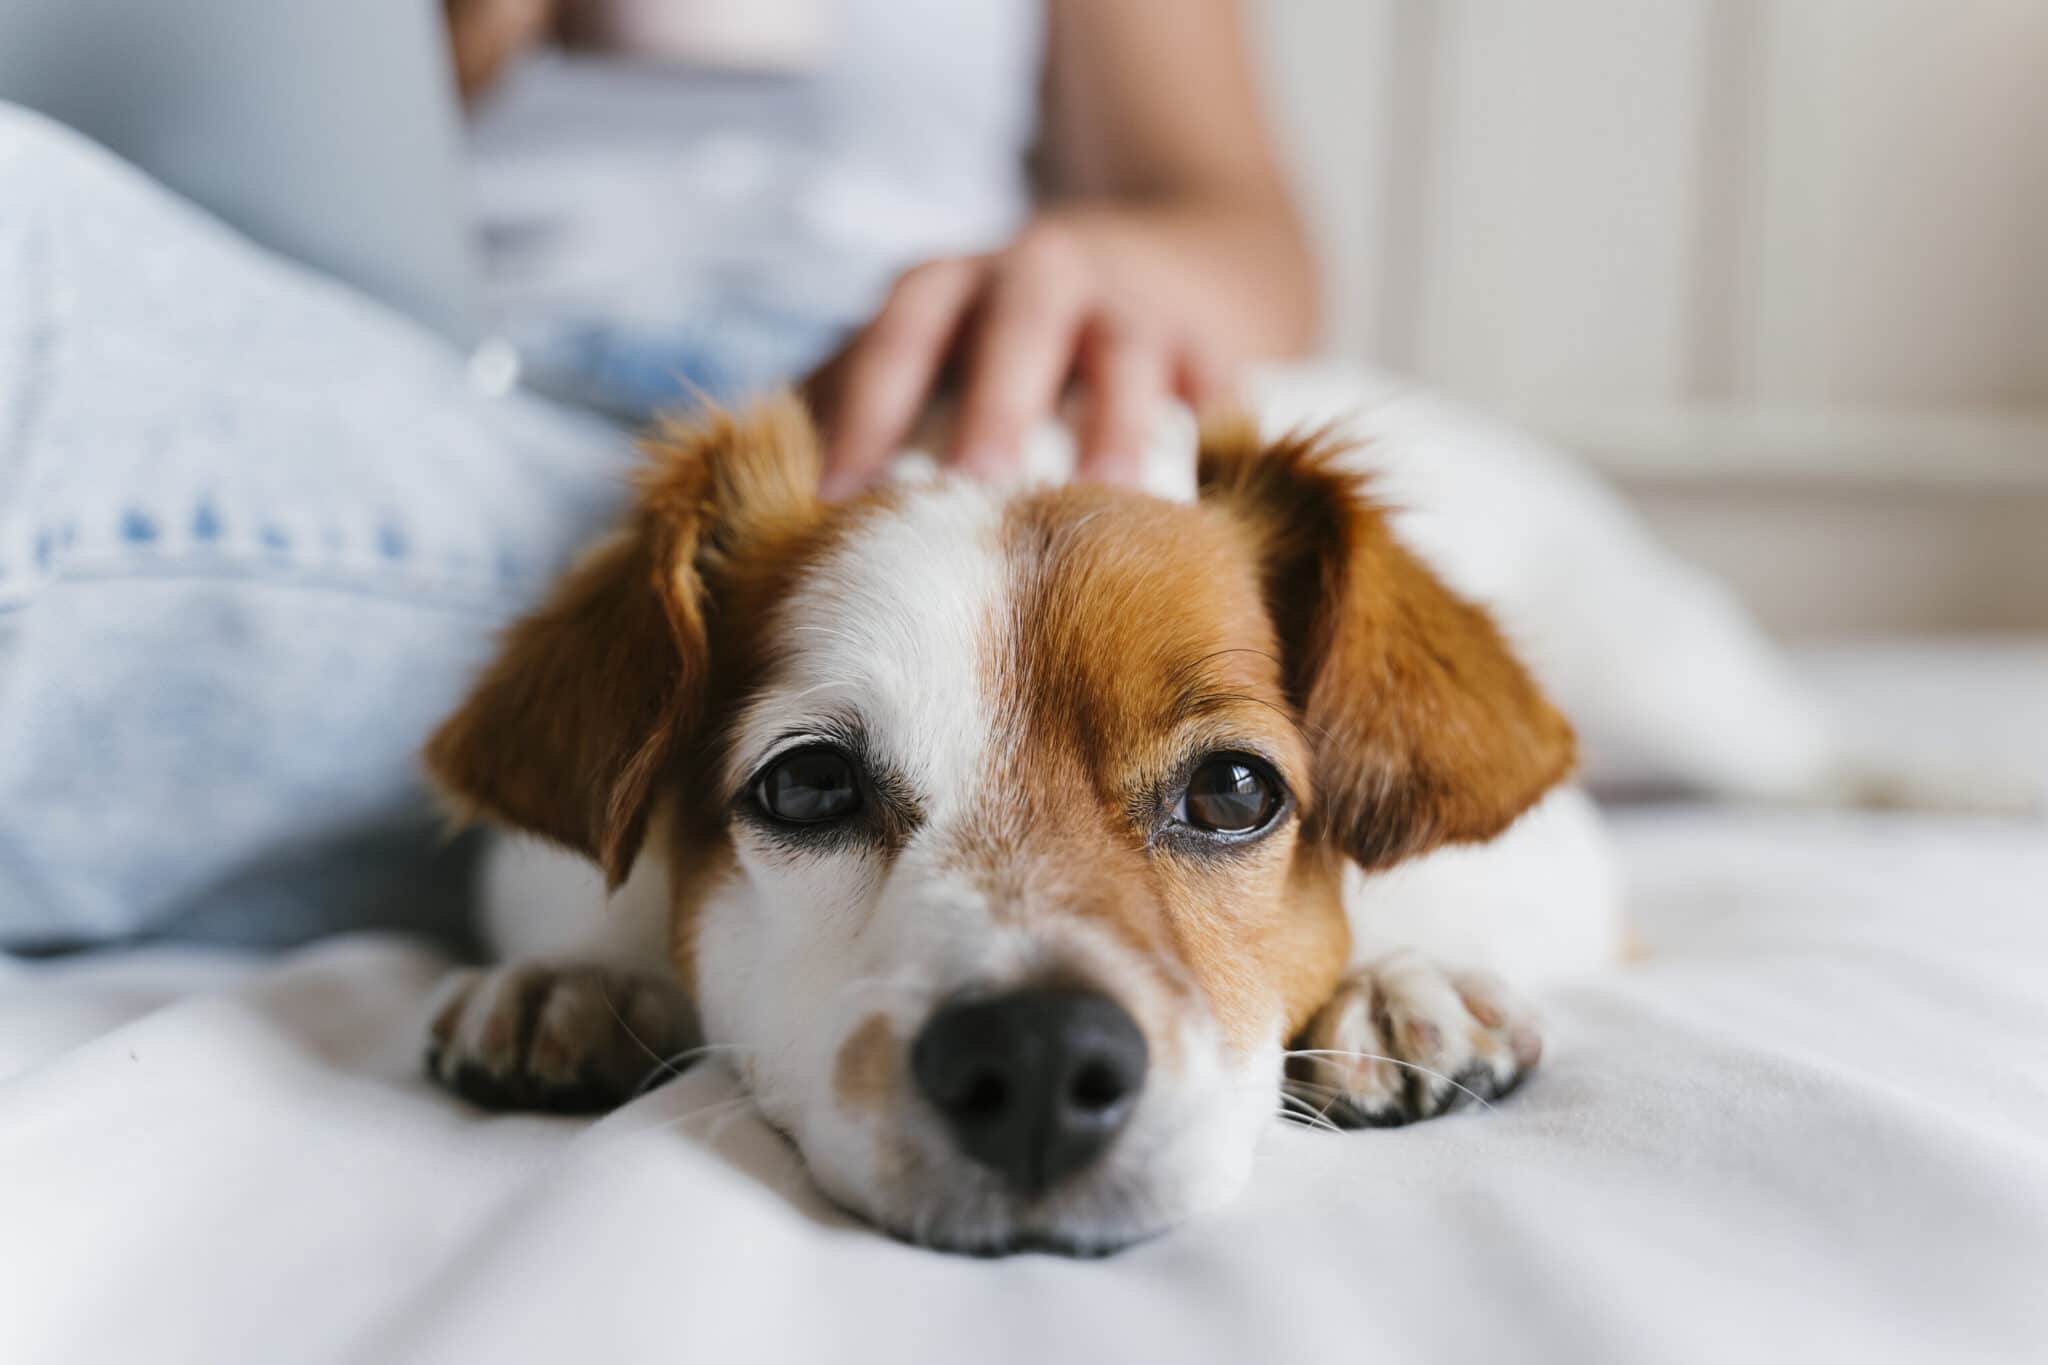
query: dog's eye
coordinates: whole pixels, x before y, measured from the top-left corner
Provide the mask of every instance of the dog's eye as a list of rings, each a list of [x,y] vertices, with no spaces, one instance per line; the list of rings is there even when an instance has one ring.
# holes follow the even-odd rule
[[[1277,785],[1259,765],[1241,755],[1213,755],[1195,769],[1177,814],[1191,826],[1215,833],[1242,834],[1258,830],[1271,821],[1281,804]]]
[[[831,749],[804,749],[783,757],[765,772],[758,783],[757,796],[762,808],[773,818],[793,824],[812,824],[841,819],[856,810],[862,801],[852,762],[844,755]]]

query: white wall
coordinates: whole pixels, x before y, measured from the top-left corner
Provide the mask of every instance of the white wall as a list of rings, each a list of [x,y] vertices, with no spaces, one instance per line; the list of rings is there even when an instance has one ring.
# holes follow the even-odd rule
[[[1559,436],[1668,507],[1703,475],[1726,471],[1759,498],[1783,475],[1809,500],[1832,482],[1852,501],[1900,494],[1884,470],[1941,475],[1946,499],[2032,497],[2048,533],[2048,229],[2048,0],[1252,0],[1274,98],[1330,272],[1328,343],[1340,353],[1408,372]],[[1866,601],[1829,605],[1820,594],[1797,623],[1884,622]],[[2048,625],[2048,582],[2015,609]],[[1693,521],[1693,548],[1713,560],[1723,544]],[[1721,538],[1750,560],[1761,551],[1747,533]],[[2028,529],[2010,505],[1983,523]],[[1971,623],[1959,589],[1954,620]]]
[[[1581,403],[1979,406],[2048,405],[2048,4],[2040,0],[1258,0],[1274,90],[1333,269],[1331,339],[1340,351],[1402,367],[1508,407],[1552,409]]]

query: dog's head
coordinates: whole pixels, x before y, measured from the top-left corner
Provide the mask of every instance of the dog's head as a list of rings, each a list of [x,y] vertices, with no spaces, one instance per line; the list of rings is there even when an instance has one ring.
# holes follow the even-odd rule
[[[1433,846],[1494,836],[1569,768],[1572,740],[1482,613],[1454,596],[1390,536],[1382,514],[1314,438],[1261,445],[1247,426],[1206,435],[1196,504],[1081,486],[1007,494],[955,479],[886,488],[843,506],[817,499],[818,447],[803,411],[791,400],[657,437],[630,521],[509,634],[502,654],[428,750],[436,778],[478,812],[584,852],[618,882],[644,847],[670,864],[673,965],[766,1117],[791,1136],[828,1195],[895,1232],[942,1246],[1110,1248],[1235,1192],[1276,1106],[1283,1044],[1328,997],[1350,947],[1340,888],[1344,861],[1380,868]]]

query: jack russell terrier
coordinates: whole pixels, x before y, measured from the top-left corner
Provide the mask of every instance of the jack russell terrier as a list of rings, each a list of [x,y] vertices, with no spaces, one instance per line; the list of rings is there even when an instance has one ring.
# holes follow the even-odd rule
[[[1104,1251],[1154,1233],[1237,1192],[1277,1111],[1358,1127],[1407,1123],[1514,1090],[1542,1052],[1538,1024],[1501,977],[1525,986],[1617,957],[1619,906],[1597,815],[1573,786],[1574,736],[1488,618],[1404,547],[1333,437],[1260,438],[1247,422],[1208,426],[1185,500],[1080,485],[996,489],[927,470],[840,505],[819,500],[820,445],[800,403],[783,399],[656,433],[628,517],[523,621],[425,752],[431,776],[462,812],[545,840],[500,846],[487,875],[494,913],[575,915],[584,894],[558,864],[574,854],[599,868],[611,897],[589,935],[551,925],[552,955],[451,976],[430,1024],[428,1070],[485,1105],[583,1111],[618,1105],[700,1050],[729,1065],[831,1199],[901,1237],[950,1249]]]

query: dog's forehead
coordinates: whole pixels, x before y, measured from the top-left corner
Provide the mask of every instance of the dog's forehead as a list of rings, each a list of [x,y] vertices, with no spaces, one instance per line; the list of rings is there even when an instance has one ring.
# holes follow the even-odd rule
[[[920,790],[929,808],[942,808],[955,784],[948,779],[981,766],[988,746],[989,711],[976,664],[987,650],[992,621],[1004,597],[1000,497],[971,483],[950,481],[911,491],[897,491],[851,510],[841,533],[800,573],[766,625],[773,661],[765,681],[738,717],[730,755],[742,769],[787,734],[816,729],[821,723],[854,723],[888,747],[890,762]]]
[[[1081,727],[1099,743],[1158,731],[1207,697],[1235,697],[1268,706],[1279,700],[1277,658],[1251,558],[1227,522],[1194,507],[1085,487],[1008,496],[964,482],[947,481],[896,492],[858,510],[820,556],[797,575],[768,628],[777,662],[734,727],[733,780],[785,735],[828,721],[857,721],[919,792],[935,819],[954,801],[966,802],[991,763],[1015,760],[1020,733]]]
[[[1080,727],[1098,740],[1160,732],[1179,719],[1223,701],[1270,708],[1282,703],[1280,655],[1262,595],[1255,557],[1234,523],[1200,508],[1075,486],[1017,500],[1006,511],[1005,538],[1011,589],[1008,648],[1003,661],[1008,691],[1033,712],[1034,729]]]

